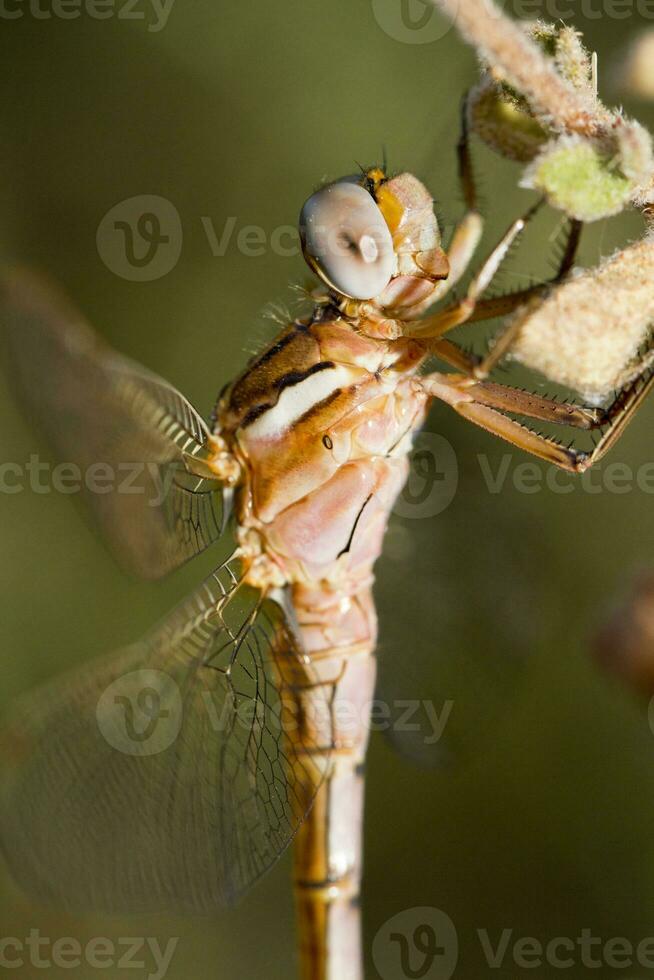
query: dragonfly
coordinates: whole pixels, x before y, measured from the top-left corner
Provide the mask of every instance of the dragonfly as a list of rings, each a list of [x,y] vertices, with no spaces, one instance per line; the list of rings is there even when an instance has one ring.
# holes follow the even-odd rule
[[[210,547],[230,528],[234,550],[190,597],[136,644],[96,661],[20,700],[0,732],[0,846],[14,879],[27,892],[71,911],[211,913],[240,899],[292,843],[300,974],[303,980],[361,980],[364,968],[360,916],[364,771],[376,674],[377,619],[373,594],[374,569],[394,503],[407,478],[411,445],[434,401],[521,449],[571,472],[581,473],[612,447],[653,383],[651,378],[633,380],[610,408],[565,404],[489,380],[516,338],[511,321],[484,356],[471,355],[447,335],[459,325],[506,315],[529,300],[530,290],[490,299],[484,295],[511,246],[541,203],[512,223],[455,300],[440,303],[469,269],[483,231],[465,126],[457,151],[466,212],[445,249],[431,194],[417,177],[375,166],[319,187],[302,205],[299,223],[303,254],[319,283],[309,294],[309,313],[289,323],[221,393],[208,422],[170,384],[107,347],[59,291],[27,270],[13,272],[3,284],[2,319],[12,358],[12,375],[23,402],[45,431],[58,457],[82,466],[140,464],[138,492],[87,493],[95,522],[123,565],[146,579],[159,578]],[[601,433],[592,452],[579,451],[533,430],[530,419]],[[566,279],[574,262],[582,226],[572,222],[555,283]]]

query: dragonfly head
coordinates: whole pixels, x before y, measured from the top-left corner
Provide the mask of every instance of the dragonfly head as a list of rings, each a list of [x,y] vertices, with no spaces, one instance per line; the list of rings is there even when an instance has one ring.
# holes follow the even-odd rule
[[[433,290],[435,281],[446,279],[449,273],[449,264],[441,243],[440,229],[433,208],[433,199],[422,183],[408,172],[389,178],[381,168],[375,167],[356,175],[347,176],[322,187],[308,198],[299,214],[300,236],[305,260],[338,299],[372,302],[387,314],[419,303]]]

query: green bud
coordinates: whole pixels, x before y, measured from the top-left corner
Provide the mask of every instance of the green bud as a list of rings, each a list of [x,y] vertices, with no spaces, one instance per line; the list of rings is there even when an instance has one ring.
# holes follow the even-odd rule
[[[626,206],[635,190],[635,184],[616,166],[616,159],[593,141],[575,136],[564,136],[548,145],[525,173],[522,185],[542,192],[552,206],[581,221],[590,222],[619,213]]]

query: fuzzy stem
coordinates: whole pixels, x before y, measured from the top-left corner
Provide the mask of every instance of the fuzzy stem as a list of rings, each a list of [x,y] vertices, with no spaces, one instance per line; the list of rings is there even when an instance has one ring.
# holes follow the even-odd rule
[[[550,126],[561,131],[593,137],[605,133],[608,120],[605,110],[581,92],[576,90],[564,79],[517,23],[508,18],[491,0],[431,0],[455,25],[466,41],[473,45],[485,60],[502,71],[511,85],[527,97],[533,109],[546,118]]]

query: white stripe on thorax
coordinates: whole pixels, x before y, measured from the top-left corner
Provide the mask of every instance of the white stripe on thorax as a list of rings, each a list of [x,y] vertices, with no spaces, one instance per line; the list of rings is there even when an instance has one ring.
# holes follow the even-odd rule
[[[281,392],[278,402],[260,416],[243,431],[247,439],[273,438],[292,426],[300,417],[339,388],[345,388],[354,383],[355,373],[345,366],[339,366],[314,373],[297,384],[287,387]]]

